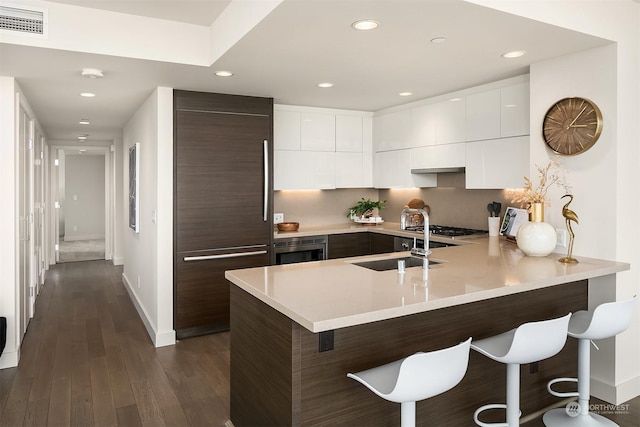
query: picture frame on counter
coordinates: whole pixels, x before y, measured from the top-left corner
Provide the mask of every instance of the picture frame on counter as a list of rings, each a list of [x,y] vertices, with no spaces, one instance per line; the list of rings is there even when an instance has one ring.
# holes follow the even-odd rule
[[[529,217],[527,209],[522,209],[511,207],[507,207],[500,229],[500,235],[502,235],[515,238],[518,228],[523,224],[527,222]]]

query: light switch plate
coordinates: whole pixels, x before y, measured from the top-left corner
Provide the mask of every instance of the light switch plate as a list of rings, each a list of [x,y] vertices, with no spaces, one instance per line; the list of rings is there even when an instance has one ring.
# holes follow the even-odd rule
[[[567,231],[562,229],[556,229],[557,239],[557,246],[563,247],[567,247]]]
[[[274,224],[278,224],[284,222],[284,213],[275,213],[274,216]]]

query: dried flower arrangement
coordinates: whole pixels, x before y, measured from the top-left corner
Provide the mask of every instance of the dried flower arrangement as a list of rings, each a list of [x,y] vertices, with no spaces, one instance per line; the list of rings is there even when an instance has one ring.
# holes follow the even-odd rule
[[[566,172],[560,163],[557,157],[553,157],[545,167],[541,167],[536,164],[540,179],[539,183],[535,188],[530,178],[524,176],[525,184],[523,190],[517,190],[512,193],[512,203],[519,203],[521,208],[526,208],[535,203],[542,203],[546,206],[551,206],[547,196],[547,192],[551,186],[556,185],[564,188],[566,193],[569,194],[571,188],[565,179]]]

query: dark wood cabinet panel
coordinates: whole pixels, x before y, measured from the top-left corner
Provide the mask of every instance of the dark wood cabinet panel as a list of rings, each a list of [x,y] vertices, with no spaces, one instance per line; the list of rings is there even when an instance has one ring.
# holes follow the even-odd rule
[[[374,233],[370,233],[371,237],[370,246],[370,253],[373,254],[389,253],[394,251],[394,236],[390,235]]]
[[[343,234],[332,234],[328,235],[328,240],[327,259],[333,259],[366,255],[370,254],[370,233],[345,233]]]
[[[379,399],[363,386],[347,378],[347,372],[356,372],[396,360],[418,351],[431,351],[454,345],[470,337],[480,339],[508,330],[526,322],[559,317],[588,307],[587,280],[451,307],[335,330],[333,351],[318,352],[319,334],[309,331],[234,285],[231,290],[232,307],[231,362],[231,420],[237,427],[275,424],[300,426],[323,425],[398,425],[400,418],[400,405]],[[417,425],[450,426],[468,426],[475,410],[485,403],[504,402],[506,367],[472,351],[468,370],[462,382],[450,391],[417,403],[418,418]],[[540,362],[536,372],[524,364],[521,370],[521,410],[525,416],[557,402],[546,390],[547,381],[557,377],[575,377],[577,350],[576,340],[568,340],[566,346],[558,355]]]
[[[183,91],[174,91],[174,325],[178,338],[225,330],[229,329],[229,284],[224,277],[225,270],[271,265],[272,260],[273,232],[273,208],[272,203],[273,171],[273,99]],[[185,262],[184,258],[201,257],[212,255],[225,257]],[[232,257],[236,253],[257,251],[264,252],[259,255]]]
[[[176,302],[174,310],[174,327],[177,332],[177,338],[181,338],[228,330],[229,326],[229,306],[230,284],[224,276],[226,270],[256,267],[269,264],[269,252],[266,247],[261,249],[267,253],[241,257],[191,261],[185,261],[185,254],[176,254],[176,261],[175,294]],[[213,252],[207,255],[216,255],[220,253]]]

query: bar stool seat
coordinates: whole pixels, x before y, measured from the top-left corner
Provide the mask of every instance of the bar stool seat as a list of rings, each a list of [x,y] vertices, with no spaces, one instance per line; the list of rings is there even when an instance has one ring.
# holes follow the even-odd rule
[[[637,302],[637,295],[632,298],[622,301],[601,304],[591,311],[579,311],[574,314],[569,322],[568,335],[578,340],[578,378],[556,378],[547,384],[548,392],[557,397],[578,397],[578,405],[571,408],[559,408],[546,412],[543,416],[543,423],[548,427],[574,426],[578,427],[603,426],[618,426],[614,422],[598,414],[589,412],[590,384],[590,341],[612,337],[626,330],[631,322]],[[561,382],[578,382],[578,392],[558,392],[553,390],[551,386]]]
[[[507,365],[507,387],[506,404],[488,404],[477,409],[474,414],[474,420],[477,425],[484,427],[518,427],[521,413],[519,408],[520,388],[520,365],[540,361],[553,356],[562,350],[566,342],[568,326],[571,313],[562,317],[543,321],[524,323],[516,328],[498,335],[471,342],[471,348],[492,359]],[[506,423],[487,423],[479,420],[480,413],[489,409],[506,409]]]
[[[457,385],[463,378],[467,370],[470,348],[471,338],[455,346],[431,352],[419,352],[400,360],[356,373],[348,373],[347,376],[363,384],[378,396],[389,401],[401,404],[401,427],[415,426],[415,412],[416,402],[443,393]]]

